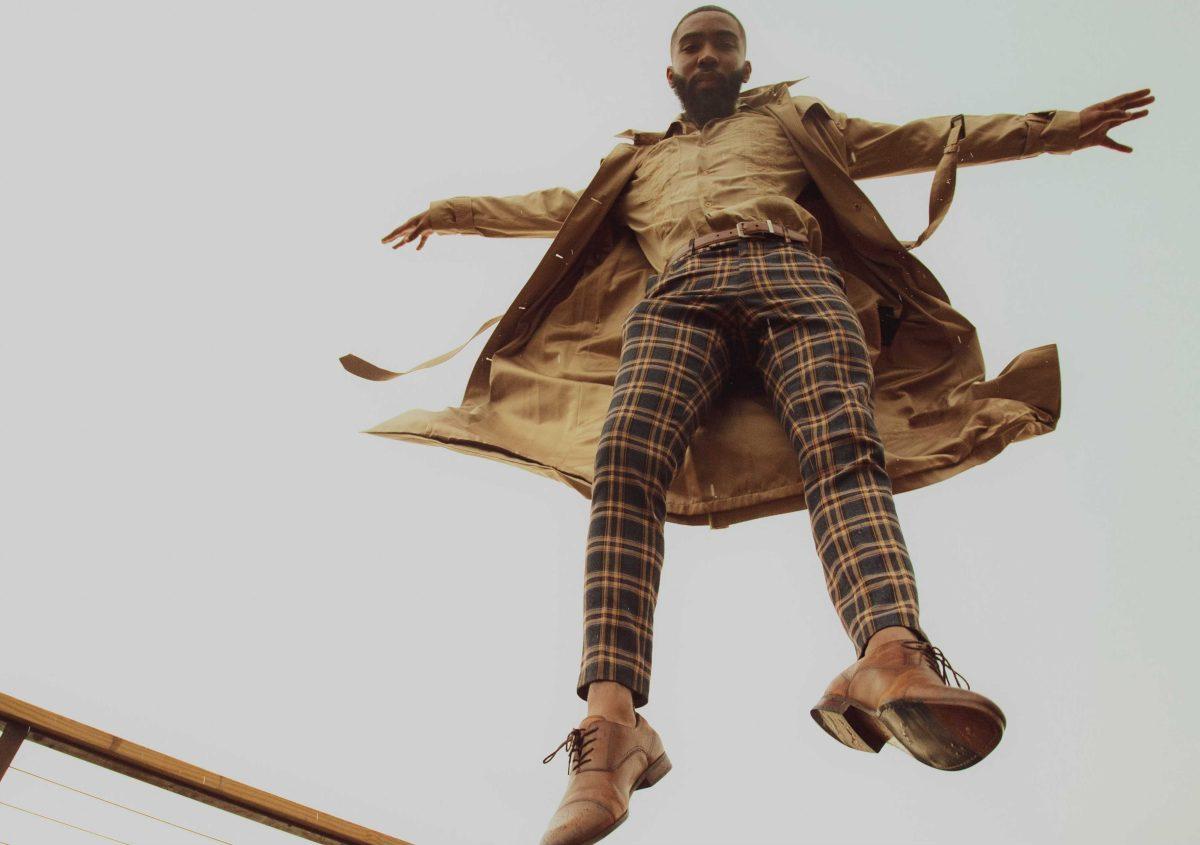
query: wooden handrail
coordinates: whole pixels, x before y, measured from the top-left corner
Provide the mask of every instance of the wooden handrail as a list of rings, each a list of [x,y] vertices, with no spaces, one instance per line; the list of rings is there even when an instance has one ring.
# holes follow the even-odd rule
[[[412,845],[407,842],[360,826],[203,769],[4,694],[0,692],[0,719],[6,730],[28,728],[25,738],[61,752],[309,840],[327,845]]]

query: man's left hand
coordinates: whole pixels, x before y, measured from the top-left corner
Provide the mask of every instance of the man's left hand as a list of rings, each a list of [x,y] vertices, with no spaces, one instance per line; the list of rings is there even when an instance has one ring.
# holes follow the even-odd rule
[[[1094,146],[1101,146],[1127,153],[1132,152],[1132,148],[1107,137],[1108,130],[1123,123],[1146,116],[1148,109],[1130,113],[1128,111],[1153,102],[1155,98],[1149,95],[1150,88],[1140,90],[1120,95],[1085,108],[1080,113],[1080,140],[1078,149]]]

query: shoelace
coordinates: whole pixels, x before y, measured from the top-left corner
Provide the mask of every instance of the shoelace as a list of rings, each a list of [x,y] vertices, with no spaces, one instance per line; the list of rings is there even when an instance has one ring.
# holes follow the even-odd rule
[[[902,645],[907,648],[923,652],[934,670],[945,684],[949,685],[947,670],[954,676],[956,685],[960,687],[964,685],[959,683],[960,678],[966,685],[966,689],[970,689],[970,683],[954,669],[939,648],[923,641],[903,641]]]
[[[549,763],[559,751],[565,748],[568,754],[568,773],[572,772],[572,758],[574,758],[573,770],[577,772],[580,766],[590,758],[583,755],[585,750],[594,740],[587,738],[598,730],[598,726],[593,726],[585,730],[578,728],[572,729],[565,740],[550,754],[542,760],[544,764]]]

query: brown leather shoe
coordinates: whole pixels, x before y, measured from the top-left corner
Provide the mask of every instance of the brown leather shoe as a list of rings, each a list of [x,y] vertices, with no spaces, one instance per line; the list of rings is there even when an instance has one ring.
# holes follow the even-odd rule
[[[630,796],[633,791],[653,785],[672,768],[658,733],[636,712],[636,726],[630,727],[595,716],[586,717],[543,762],[547,763],[565,746],[568,752],[569,783],[566,791],[541,840],[541,845],[591,845],[608,835],[627,819]]]
[[[921,762],[942,770],[962,770],[980,761],[998,745],[1006,725],[1005,716],[996,704],[981,694],[950,686],[946,670],[953,674],[957,687],[962,676],[953,669],[938,648],[922,641],[899,640],[886,643],[853,664],[833,681],[810,715],[833,738],[854,749],[876,752],[891,739]]]

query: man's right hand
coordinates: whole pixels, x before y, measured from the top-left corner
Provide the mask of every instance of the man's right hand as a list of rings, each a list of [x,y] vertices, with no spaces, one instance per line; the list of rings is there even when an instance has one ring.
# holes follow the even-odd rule
[[[430,214],[428,210],[412,217],[382,239],[382,243],[386,244],[396,239],[396,243],[391,248],[396,249],[420,237],[416,250],[420,250],[433,231],[429,218]]]

